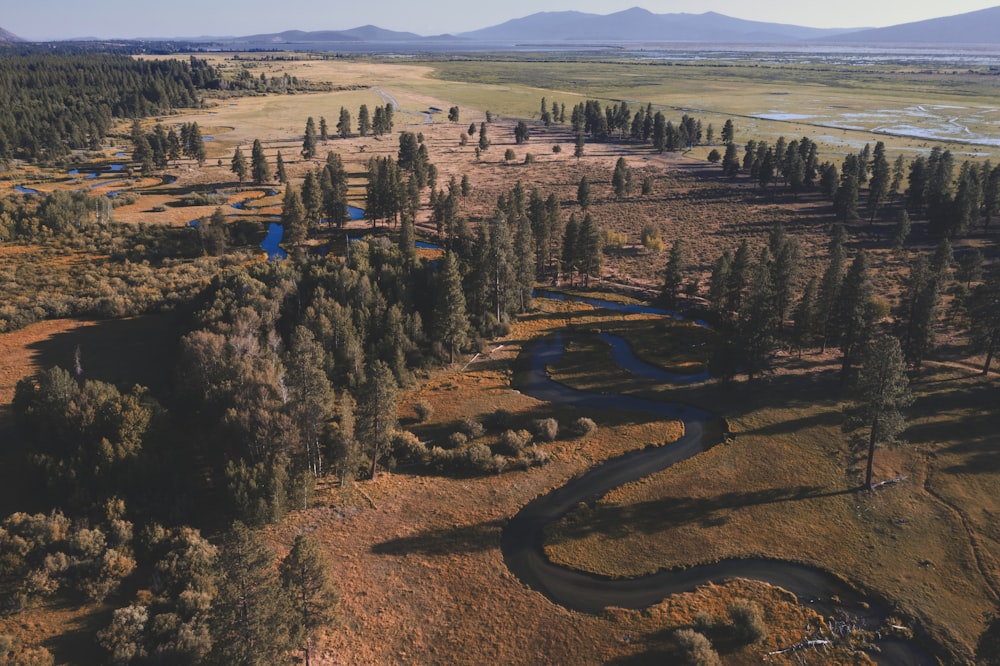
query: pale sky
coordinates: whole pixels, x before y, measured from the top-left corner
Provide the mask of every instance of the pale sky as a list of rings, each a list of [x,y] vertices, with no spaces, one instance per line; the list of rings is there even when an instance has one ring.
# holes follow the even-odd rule
[[[824,28],[880,27],[988,8],[1000,4],[1000,0],[949,0],[945,2],[924,0],[536,0],[367,0],[360,2],[350,0],[132,0],[113,3],[75,0],[3,0],[0,27],[29,40],[64,39],[78,37],[124,38],[147,37],[191,37],[205,35],[243,35],[291,30],[342,30],[369,24],[392,30],[408,31],[423,35],[460,32],[482,28],[541,11],[574,10],[605,15],[638,5],[655,13],[714,11],[738,18]]]

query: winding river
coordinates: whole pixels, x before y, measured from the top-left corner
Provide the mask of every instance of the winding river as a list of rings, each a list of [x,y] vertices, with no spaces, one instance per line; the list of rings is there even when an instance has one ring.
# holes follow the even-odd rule
[[[615,579],[560,566],[550,561],[543,551],[544,528],[584,503],[593,502],[618,486],[643,478],[704,451],[721,441],[724,429],[720,419],[708,411],[676,403],[662,402],[619,394],[607,395],[572,389],[549,378],[545,367],[558,361],[565,349],[560,335],[536,343],[529,351],[527,366],[516,375],[515,384],[523,393],[540,400],[567,404],[586,410],[611,410],[649,413],[683,421],[684,435],[673,444],[640,450],[606,461],[551,492],[530,502],[510,520],[502,535],[501,546],[506,565],[523,582],[565,608],[596,614],[611,606],[635,609],[646,608],[670,595],[693,590],[701,585],[737,577],[758,580],[786,589],[827,617],[844,612],[857,624],[876,631],[888,615],[884,604],[864,595],[843,580],[819,568],[791,562],[761,558],[733,559],[681,569],[661,570],[655,574],[627,579]],[[938,664],[933,656],[914,641],[883,639],[877,642],[880,653],[871,655],[879,664],[911,666]],[[612,345],[614,359],[634,374],[663,382],[698,381],[705,379],[667,373],[636,358],[623,339],[605,335],[604,339]]]

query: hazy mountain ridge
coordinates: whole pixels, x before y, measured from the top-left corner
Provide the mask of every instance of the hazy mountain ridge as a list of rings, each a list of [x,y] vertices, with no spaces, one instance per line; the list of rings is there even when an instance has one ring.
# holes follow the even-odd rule
[[[1000,6],[991,8],[950,16],[880,28],[864,30],[833,38],[834,41],[879,43],[995,44],[1000,43]]]
[[[0,27],[0,43],[20,43],[25,41],[25,40],[11,32],[8,31]]]
[[[607,15],[591,14],[573,11],[557,12],[542,12],[471,32],[460,33],[458,37],[471,40],[532,42],[577,41],[740,41],[756,42],[782,40],[800,40],[839,35],[850,31],[843,29],[821,29],[782,24],[743,20],[712,12],[697,14],[682,13],[656,14],[638,7]]]

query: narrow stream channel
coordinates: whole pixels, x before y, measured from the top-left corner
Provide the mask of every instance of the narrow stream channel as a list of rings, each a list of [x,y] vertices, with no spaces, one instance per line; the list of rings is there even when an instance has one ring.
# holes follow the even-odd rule
[[[681,569],[661,570],[655,574],[627,579],[615,579],[564,567],[549,561],[543,550],[544,528],[584,503],[593,502],[615,488],[647,476],[704,451],[719,443],[723,432],[720,419],[707,411],[677,403],[662,402],[618,394],[605,395],[572,389],[549,378],[545,369],[560,359],[565,348],[560,335],[537,343],[528,350],[527,367],[515,375],[515,387],[538,400],[572,405],[587,411],[606,410],[642,412],[682,420],[685,434],[675,443],[632,452],[597,465],[559,488],[526,504],[509,522],[502,535],[501,547],[507,566],[520,580],[561,606],[594,615],[611,606],[635,609],[647,608],[670,595],[693,590],[699,586],[732,578],[759,580],[785,589],[826,617],[845,614],[855,623],[875,632],[889,614],[882,602],[869,598],[838,577],[819,568],[791,562],[761,558],[733,559]],[[879,651],[870,655],[877,663],[889,666],[931,666],[939,662],[915,641],[884,639],[877,642]],[[635,357],[623,339],[608,336],[604,339],[612,345],[616,361],[634,374],[664,382],[699,380],[670,374]],[[587,299],[592,305],[603,306],[597,299]]]

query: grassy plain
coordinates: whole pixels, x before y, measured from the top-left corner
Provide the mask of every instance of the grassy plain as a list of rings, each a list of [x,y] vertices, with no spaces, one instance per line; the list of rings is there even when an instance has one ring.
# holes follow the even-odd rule
[[[984,441],[999,423],[988,397],[996,387],[968,371],[939,366],[927,371],[913,383],[918,397],[905,445],[876,454],[876,474],[881,480],[904,475],[908,480],[869,496],[856,490],[863,470],[857,451],[850,450],[841,431],[843,401],[837,388],[835,359],[816,355],[782,361],[780,373],[761,387],[724,390],[717,387],[670,388],[631,378],[612,363],[607,346],[595,337],[577,338],[551,375],[559,381],[592,391],[617,391],[702,405],[727,417],[734,439],[668,470],[612,491],[596,505],[575,511],[550,529],[545,552],[556,562],[605,575],[629,577],[731,557],[768,557],[810,563],[843,576],[858,586],[892,600],[899,614],[917,619],[933,637],[958,654],[967,654],[983,628],[982,617],[995,606],[998,588],[998,548],[992,488],[1000,482],[1000,467]],[[647,335],[627,335],[640,354],[655,355]]]

